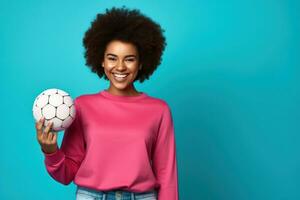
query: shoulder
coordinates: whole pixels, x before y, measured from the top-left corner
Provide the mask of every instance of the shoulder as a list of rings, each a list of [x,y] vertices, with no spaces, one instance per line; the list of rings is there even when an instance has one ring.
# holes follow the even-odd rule
[[[97,98],[99,95],[99,93],[88,93],[86,94],[82,94],[76,97],[75,100],[76,101],[80,102],[89,101],[89,100]]]
[[[169,105],[167,101],[161,98],[156,97],[152,96],[150,96],[148,95],[149,102],[150,100],[152,105],[153,104],[157,106],[156,107],[163,112],[170,112],[170,110],[171,110]]]
[[[167,102],[163,99],[153,95],[149,95],[151,94],[146,93],[148,98],[149,99],[158,104],[163,105],[167,104]]]
[[[78,96],[75,98],[74,99],[74,103],[76,107],[81,107],[82,105],[92,101],[93,99],[97,98],[97,93],[93,93],[95,94],[82,94]]]

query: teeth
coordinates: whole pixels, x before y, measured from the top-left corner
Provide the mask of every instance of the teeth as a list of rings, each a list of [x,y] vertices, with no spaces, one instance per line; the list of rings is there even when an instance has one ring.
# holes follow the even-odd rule
[[[129,74],[123,74],[125,75],[119,74],[114,74],[114,76],[121,78],[123,78],[127,76]]]

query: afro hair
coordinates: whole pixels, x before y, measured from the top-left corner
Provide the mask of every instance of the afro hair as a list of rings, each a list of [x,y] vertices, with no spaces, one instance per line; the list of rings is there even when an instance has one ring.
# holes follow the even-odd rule
[[[107,44],[113,40],[118,40],[134,44],[138,50],[140,63],[143,66],[134,81],[138,80],[142,83],[145,79],[149,79],[149,77],[157,68],[160,64],[162,55],[166,45],[165,38],[163,34],[164,30],[161,26],[146,16],[136,9],[130,10],[124,6],[120,8],[113,7],[110,9],[106,9],[105,14],[97,14],[95,20],[91,22],[91,26],[85,33],[83,40],[83,44],[85,48],[84,56],[88,67],[101,78],[103,77],[108,80],[107,76],[105,75],[102,63]]]

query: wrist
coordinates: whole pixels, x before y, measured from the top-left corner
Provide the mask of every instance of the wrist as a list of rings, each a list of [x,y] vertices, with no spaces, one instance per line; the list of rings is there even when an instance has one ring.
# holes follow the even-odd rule
[[[43,153],[47,154],[51,154],[55,153],[58,149],[58,147],[56,146],[52,148],[43,148],[42,146],[41,151],[42,149]]]

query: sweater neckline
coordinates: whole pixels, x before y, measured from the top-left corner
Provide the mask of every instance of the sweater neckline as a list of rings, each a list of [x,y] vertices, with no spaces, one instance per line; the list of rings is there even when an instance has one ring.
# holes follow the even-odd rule
[[[106,90],[103,90],[99,92],[99,94],[109,99],[116,101],[130,102],[139,100],[144,98],[148,96],[145,92],[139,92],[141,93],[137,96],[124,96],[112,94],[110,93]]]

